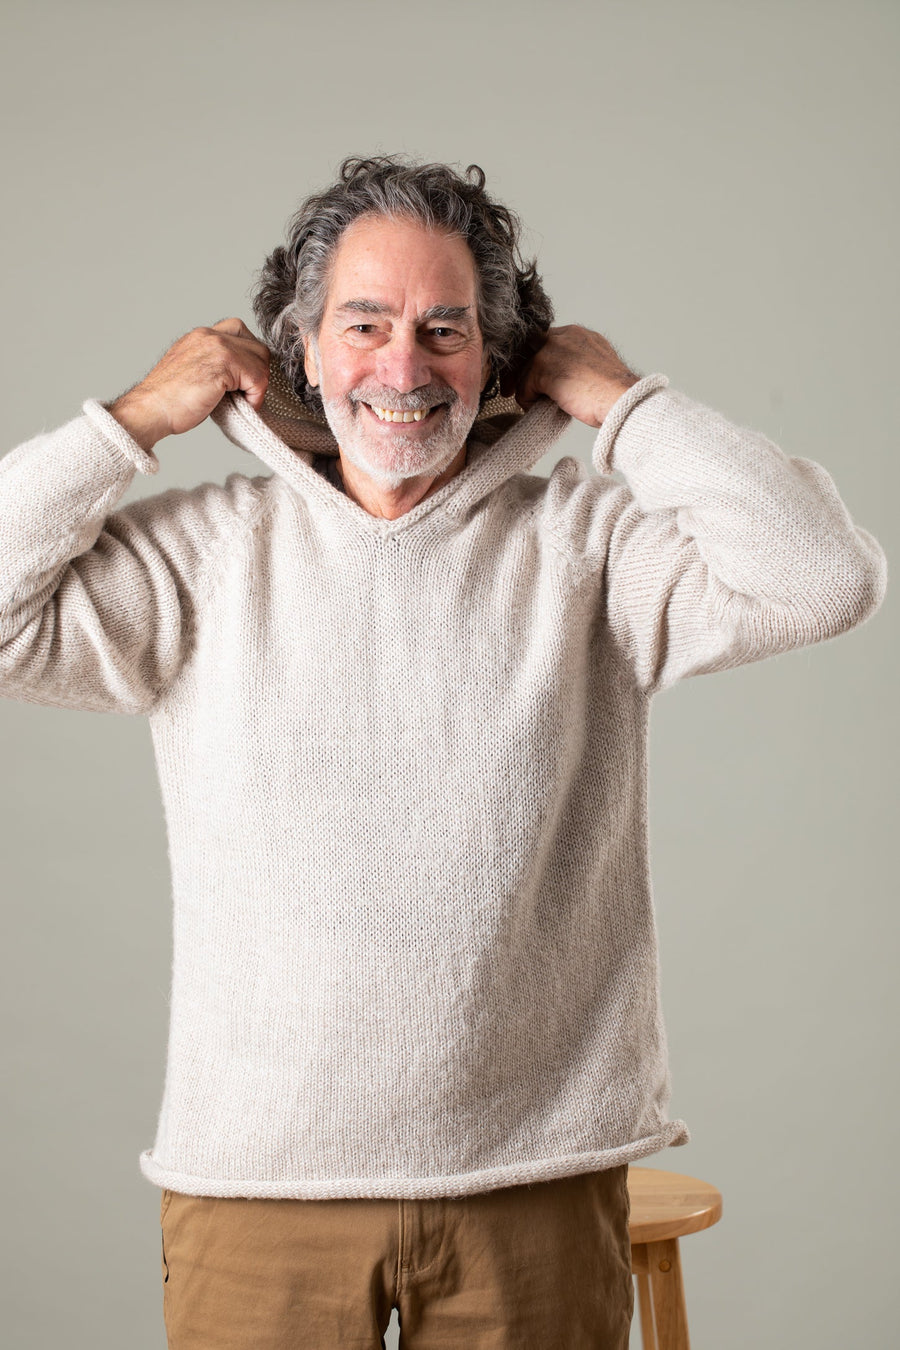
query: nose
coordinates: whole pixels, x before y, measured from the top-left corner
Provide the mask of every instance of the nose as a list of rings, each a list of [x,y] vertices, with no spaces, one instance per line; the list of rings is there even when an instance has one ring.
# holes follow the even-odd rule
[[[376,366],[376,376],[382,384],[401,393],[409,393],[430,383],[431,377],[428,355],[419,342],[417,334],[395,330],[377,349]]]

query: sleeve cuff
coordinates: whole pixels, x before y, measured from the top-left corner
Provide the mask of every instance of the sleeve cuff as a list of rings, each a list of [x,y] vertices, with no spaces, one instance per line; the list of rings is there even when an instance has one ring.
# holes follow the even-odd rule
[[[659,390],[668,388],[669,382],[668,377],[663,374],[656,373],[643,377],[623,393],[612,406],[599,429],[592,451],[592,463],[599,474],[610,474],[614,471],[613,456],[615,441],[622,424],[635,406],[645,398]]]
[[[159,460],[152,451],[145,451],[132,437],[102,403],[90,397],[84,402],[82,410],[96,428],[130,460],[141,473],[148,475],[157,473],[160,467]]]

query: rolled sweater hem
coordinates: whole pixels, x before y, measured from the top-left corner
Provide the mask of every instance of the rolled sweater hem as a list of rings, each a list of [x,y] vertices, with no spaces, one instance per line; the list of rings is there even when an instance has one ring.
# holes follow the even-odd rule
[[[160,1166],[150,1149],[142,1152],[139,1161],[143,1176],[159,1187],[189,1195],[213,1197],[322,1199],[337,1198],[435,1198],[470,1194],[608,1169],[637,1160],[667,1148],[689,1143],[690,1135],[684,1120],[669,1121],[657,1132],[618,1147],[521,1162],[464,1173],[422,1177],[351,1177],[330,1179],[262,1180],[247,1178],[202,1177]]]

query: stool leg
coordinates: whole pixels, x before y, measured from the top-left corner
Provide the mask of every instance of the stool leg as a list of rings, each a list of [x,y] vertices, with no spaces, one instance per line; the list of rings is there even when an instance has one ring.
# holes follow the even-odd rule
[[[646,1244],[655,1327],[659,1350],[689,1350],[689,1334],[678,1239]]]
[[[641,1333],[641,1341],[643,1350],[657,1350],[652,1301],[648,1275],[644,1273],[638,1273],[635,1278],[637,1282]]]

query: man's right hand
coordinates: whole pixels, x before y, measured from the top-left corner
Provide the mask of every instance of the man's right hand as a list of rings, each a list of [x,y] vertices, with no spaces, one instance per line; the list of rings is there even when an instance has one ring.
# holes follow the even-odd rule
[[[261,407],[269,379],[269,349],[237,318],[226,318],[209,327],[198,327],[177,340],[145,378],[109,405],[109,411],[148,453],[162,437],[188,431],[203,421],[228,391],[243,391],[252,407],[257,410]]]

